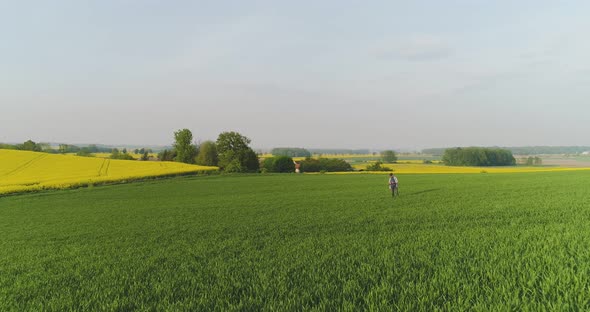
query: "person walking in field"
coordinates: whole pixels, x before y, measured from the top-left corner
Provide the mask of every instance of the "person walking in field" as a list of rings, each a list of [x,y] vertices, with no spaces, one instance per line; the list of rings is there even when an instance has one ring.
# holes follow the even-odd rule
[[[389,187],[392,193],[392,197],[394,198],[397,192],[397,196],[399,196],[398,184],[398,180],[396,176],[392,173],[390,173],[389,176]]]

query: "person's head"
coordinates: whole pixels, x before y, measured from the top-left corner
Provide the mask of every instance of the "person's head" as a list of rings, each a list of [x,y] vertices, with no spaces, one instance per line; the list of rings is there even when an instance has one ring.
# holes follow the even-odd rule
[[[389,175],[390,177],[393,176],[393,173],[390,173]]]

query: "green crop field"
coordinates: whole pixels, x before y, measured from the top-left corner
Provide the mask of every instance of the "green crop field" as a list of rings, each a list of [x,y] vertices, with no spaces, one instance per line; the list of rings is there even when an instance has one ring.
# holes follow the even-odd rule
[[[386,175],[260,175],[191,177],[80,189],[0,197],[0,311],[50,310],[55,311],[80,310],[344,310],[355,311],[364,309],[385,310],[589,310],[590,303],[590,173],[572,172],[481,174],[400,175],[400,198],[393,200],[388,193]]]

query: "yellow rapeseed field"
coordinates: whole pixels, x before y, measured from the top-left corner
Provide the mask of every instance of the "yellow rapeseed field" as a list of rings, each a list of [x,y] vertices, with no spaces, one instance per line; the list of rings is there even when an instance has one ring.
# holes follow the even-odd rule
[[[71,155],[49,154],[25,151],[5,150],[0,150],[0,194],[47,189],[59,189],[101,183],[132,180],[150,177],[211,171],[217,170],[217,167],[209,167],[170,162],[162,162],[114,160],[92,157],[80,157]]]

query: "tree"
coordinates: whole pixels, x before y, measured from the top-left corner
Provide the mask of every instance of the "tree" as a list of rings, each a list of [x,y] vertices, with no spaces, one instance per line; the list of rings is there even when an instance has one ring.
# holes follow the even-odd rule
[[[266,158],[263,162],[263,167],[266,171],[271,172],[290,173],[295,171],[295,165],[292,158],[287,156],[279,156],[275,157]]]
[[[381,154],[382,161],[386,163],[392,163],[396,162],[398,158],[397,157],[396,153],[392,150],[385,150],[387,151],[382,151]]]
[[[317,158],[319,159],[311,158],[307,158],[300,162],[302,172],[319,172],[323,171],[328,172],[335,172],[352,171],[353,169],[351,165],[343,159],[331,158]]]
[[[134,158],[129,154],[126,151],[126,149],[122,150],[126,152],[119,152],[120,151],[116,148],[114,148],[110,156],[110,159],[130,160],[134,160]],[[90,148],[88,148],[87,151],[90,151]]]
[[[174,161],[174,160],[176,156],[176,151],[174,150],[169,150],[165,149],[158,154],[158,159],[161,161]]]
[[[281,156],[300,157],[312,157],[311,153],[307,150],[303,148],[291,148],[287,147],[285,148],[273,148],[271,152],[272,156]]]
[[[218,162],[218,157],[216,143],[212,141],[206,141],[201,143],[199,147],[199,152],[196,159],[196,164],[200,165],[209,166],[217,166]]]
[[[366,166],[366,171],[392,171],[392,169],[391,168],[383,167],[381,162],[380,161],[376,161],[375,163],[370,164]]]
[[[193,136],[190,130],[186,129],[175,131],[174,135],[175,139],[174,148],[176,151],[176,156],[175,161],[180,162],[191,164],[195,163],[195,157],[197,153],[196,146],[192,144]]]
[[[91,153],[88,148],[81,148],[80,150],[76,152],[76,156],[90,157],[94,157],[94,154]]]
[[[249,147],[250,139],[236,132],[224,132],[219,135],[216,143],[218,155],[218,166],[227,172],[253,172],[259,170],[259,165],[258,158],[255,152]]]
[[[452,148],[446,149],[442,159],[445,165],[454,166],[500,166],[515,165],[516,161],[509,150],[494,148],[466,147],[468,148]],[[532,157],[529,161],[533,161]]]
[[[32,151],[36,151],[40,152],[41,150],[41,146],[38,145],[38,144],[31,140],[29,140],[25,142],[20,146],[21,151],[22,150]]]

